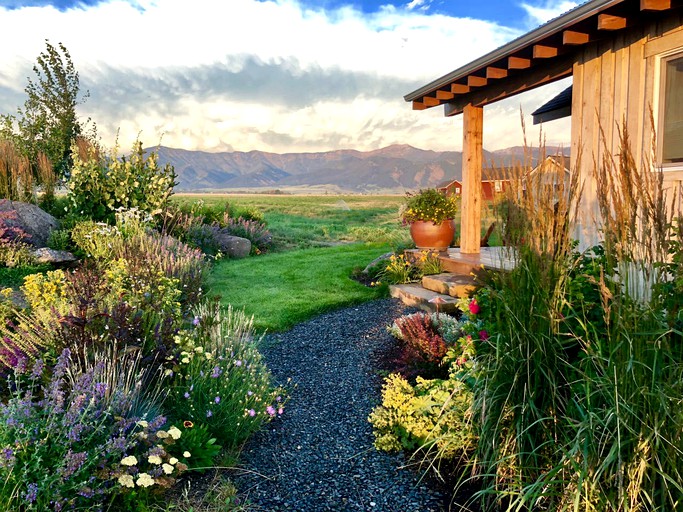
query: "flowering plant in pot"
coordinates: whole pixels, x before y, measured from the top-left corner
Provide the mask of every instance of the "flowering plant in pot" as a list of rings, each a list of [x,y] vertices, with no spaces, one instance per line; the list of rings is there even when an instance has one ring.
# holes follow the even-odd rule
[[[403,222],[409,224],[412,238],[418,248],[445,251],[452,243],[455,230],[455,226],[453,220],[458,210],[458,203],[455,197],[441,192],[435,188],[423,189],[416,193],[407,193],[405,204],[401,207],[400,215]]]

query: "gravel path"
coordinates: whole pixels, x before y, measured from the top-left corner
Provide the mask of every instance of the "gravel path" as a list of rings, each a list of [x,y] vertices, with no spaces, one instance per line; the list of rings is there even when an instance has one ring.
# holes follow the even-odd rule
[[[234,478],[241,495],[253,504],[255,509],[271,512],[284,511],[316,512],[329,511],[435,512],[443,510],[443,498],[438,492],[419,482],[417,473],[401,468],[406,462],[403,456],[380,453],[373,448],[372,428],[366,418],[379,400],[380,377],[373,362],[373,354],[390,346],[393,342],[384,327],[407,310],[404,305],[393,299],[382,299],[329,313],[299,325],[287,332],[268,336],[265,358],[276,379],[283,384],[290,377],[294,385],[284,415],[253,437],[242,453],[240,466],[248,471]]]

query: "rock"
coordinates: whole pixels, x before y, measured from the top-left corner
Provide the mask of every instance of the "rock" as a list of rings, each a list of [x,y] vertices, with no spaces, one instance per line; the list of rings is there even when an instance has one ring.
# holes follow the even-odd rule
[[[71,253],[67,251],[56,250],[44,247],[32,251],[32,254],[37,263],[47,263],[59,266],[70,266],[74,264],[78,261],[78,258]]]
[[[390,258],[394,253],[392,252],[388,252],[378,257],[368,264],[362,272],[362,273],[367,274],[368,274],[371,268],[372,268],[381,262]]]
[[[57,219],[37,206],[32,204],[2,199],[0,202],[0,212],[15,212],[15,213],[1,219],[6,226],[20,228],[29,236],[23,241],[37,247],[44,247],[47,243],[51,231],[57,229],[59,225]]]
[[[227,229],[215,227],[214,230],[214,238],[218,246],[220,252],[231,258],[243,258],[249,256],[251,249],[251,241],[245,238],[235,236],[231,235]]]

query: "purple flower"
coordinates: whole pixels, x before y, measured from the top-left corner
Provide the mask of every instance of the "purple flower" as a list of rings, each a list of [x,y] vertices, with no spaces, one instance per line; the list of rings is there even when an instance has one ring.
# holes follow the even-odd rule
[[[276,398],[276,401],[279,402],[282,400],[281,396],[278,395]]]
[[[184,394],[184,398],[188,399],[190,396],[189,392],[185,392]]]
[[[253,394],[253,393],[250,389],[247,393],[248,396],[252,396]]]
[[[192,322],[194,326],[198,326],[200,324],[201,318],[199,316],[195,316]]]
[[[254,409],[250,409],[248,412],[249,416],[253,417],[257,414],[256,413]]]
[[[214,399],[214,401],[216,404],[220,403],[220,397],[218,396],[217,395]]]
[[[222,370],[219,366],[215,366],[211,374],[211,377],[213,378],[217,378],[222,374]]]
[[[206,413],[206,417],[209,418],[213,416],[213,414],[211,410],[208,410]]]
[[[36,501],[37,496],[38,488],[37,484],[33,483],[29,483],[31,484],[28,484],[28,488],[26,493],[24,493],[23,498],[30,503],[32,503]]]
[[[236,360],[235,362],[235,366],[239,366],[238,367],[242,365],[242,361],[240,360]]]
[[[36,379],[40,378],[42,375],[44,368],[44,363],[42,359],[37,359],[39,360],[36,360],[33,366],[31,374],[31,378]]]
[[[274,408],[273,407],[269,405],[266,409],[266,411],[271,417],[275,416],[276,412]]]

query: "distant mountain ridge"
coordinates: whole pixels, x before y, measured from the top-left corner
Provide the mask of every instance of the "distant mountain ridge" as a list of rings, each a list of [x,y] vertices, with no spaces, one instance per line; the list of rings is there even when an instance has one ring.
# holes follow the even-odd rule
[[[339,150],[315,153],[287,153],[281,154],[258,151],[213,153],[170,148],[162,146],[157,148],[160,164],[169,163],[174,166],[177,176],[177,191],[204,191],[303,188],[308,187],[328,188],[335,191],[352,193],[397,192],[435,186],[448,180],[461,179],[462,153],[457,151],[440,152],[420,149],[407,145],[393,145],[381,149],[364,152],[353,150]],[[484,151],[484,162],[502,166],[510,165],[511,160],[520,161],[520,148],[509,148],[492,152]],[[559,148],[546,147],[547,154],[555,154]]]

